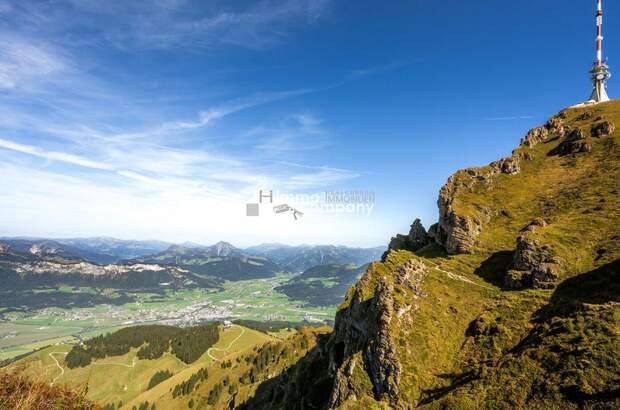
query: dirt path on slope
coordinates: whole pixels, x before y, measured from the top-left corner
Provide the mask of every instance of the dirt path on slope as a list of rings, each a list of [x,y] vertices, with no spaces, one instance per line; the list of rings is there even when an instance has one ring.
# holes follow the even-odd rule
[[[441,268],[440,265],[425,260],[424,263],[428,263],[434,265],[433,268],[441,272],[446,274],[449,278],[467,283],[486,289],[491,290],[497,290],[491,287],[479,284],[464,276],[463,275],[448,271]]]
[[[210,348],[207,350],[207,354],[212,360],[216,361],[220,361],[221,360],[215,357],[211,354],[211,350],[215,350],[225,352],[227,352],[238,339],[245,333],[245,329],[236,325],[232,325],[238,327],[241,329],[241,333],[237,336],[230,342],[226,348]]]
[[[54,356],[54,354],[62,354],[66,356],[69,353],[65,352],[52,352],[48,353],[49,358],[50,357],[54,360],[55,364],[61,371],[61,373],[54,378],[50,385],[54,385],[55,381],[62,376],[63,376],[65,371],[58,361]]]

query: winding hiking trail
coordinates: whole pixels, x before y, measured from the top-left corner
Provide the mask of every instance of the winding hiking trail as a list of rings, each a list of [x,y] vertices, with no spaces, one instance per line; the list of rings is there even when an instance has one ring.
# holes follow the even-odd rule
[[[226,348],[216,348],[212,347],[207,350],[207,354],[212,360],[217,361],[222,360],[215,357],[211,354],[211,350],[223,351],[224,352],[228,351],[237,340],[245,333],[245,329],[242,327],[236,325],[232,325],[241,329],[241,333],[237,336],[230,342]]]
[[[62,354],[66,356],[69,353],[65,352],[52,352],[48,353],[49,358],[50,357],[54,360],[55,364],[61,371],[61,373],[54,378],[50,385],[54,385],[57,379],[64,375],[65,370],[54,356],[54,354]]]
[[[54,378],[50,385],[54,385],[57,380],[62,376],[63,376],[65,372],[64,367],[60,365],[59,361],[53,356],[56,354],[63,354],[65,357],[68,353],[66,352],[51,352],[47,355],[54,360],[55,366],[60,369],[61,373]],[[137,358],[134,357],[131,365],[123,363],[99,363],[93,362],[92,365],[116,365],[131,368],[135,367]]]
[[[449,278],[467,283],[486,289],[491,290],[496,290],[494,288],[477,283],[462,275],[458,274],[442,269],[439,265],[429,261],[424,261],[424,263],[429,263],[434,265],[433,268],[441,272],[446,274]]]

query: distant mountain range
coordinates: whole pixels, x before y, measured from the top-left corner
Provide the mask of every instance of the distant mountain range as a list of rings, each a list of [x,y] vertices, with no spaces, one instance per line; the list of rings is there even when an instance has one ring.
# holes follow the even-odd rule
[[[199,275],[215,277],[226,280],[241,280],[271,277],[283,269],[268,258],[250,255],[226,242],[219,242],[211,246],[188,247],[184,245],[174,245],[157,254],[127,261],[170,266],[178,266]]]
[[[77,251],[73,248],[50,240],[0,240],[0,291],[64,285],[75,286],[92,286],[125,289],[159,288],[163,286],[180,287],[196,286],[205,287],[218,287],[218,282],[212,278],[204,278],[178,266],[168,266],[157,264],[141,263],[137,261],[118,264],[98,264],[84,258],[90,253]]]
[[[278,244],[265,244],[241,250],[226,242],[219,242],[210,246],[189,243],[174,245],[158,241],[134,241],[105,238],[59,239],[0,239],[0,289],[6,290],[58,285],[111,287],[120,289],[153,288],[164,286],[183,287],[187,286],[218,287],[221,280],[244,280],[273,277],[279,272],[301,272],[317,266],[333,265],[357,267],[380,258],[385,248],[350,248],[342,246],[290,246]],[[327,293],[339,293],[332,300],[339,299],[342,292],[336,288]],[[300,289],[296,284],[292,283],[287,289]],[[338,284],[350,282],[346,279],[338,279]],[[291,290],[289,297],[297,293]]]
[[[171,246],[171,243],[153,240],[123,240],[106,237],[95,237],[91,238],[58,239],[56,242],[67,245],[85,252],[89,252],[111,258],[112,263],[122,260],[137,258],[144,256],[155,254],[164,250]],[[98,263],[109,263],[111,262],[100,261],[92,260]]]
[[[113,256],[99,253],[91,250],[77,247],[54,240],[44,239],[0,239],[0,251],[3,247],[18,253],[41,257],[46,256],[55,256],[70,259],[86,260],[95,263],[105,264],[114,263],[115,259]]]
[[[382,255],[386,250],[386,247],[361,248],[355,248],[343,246],[325,245],[309,245],[291,246],[280,244],[264,244],[247,248],[244,251],[250,254],[262,256],[272,260],[285,270],[293,272],[302,272],[314,266],[335,264],[338,265],[344,265],[353,264],[359,266],[380,259]]]
[[[106,237],[49,239],[45,238],[20,238],[1,237],[0,243],[10,244],[15,251],[45,254],[55,254],[72,258],[82,259],[99,264],[109,264],[124,260],[155,254],[169,248],[172,244],[167,242],[151,240],[123,240]]]

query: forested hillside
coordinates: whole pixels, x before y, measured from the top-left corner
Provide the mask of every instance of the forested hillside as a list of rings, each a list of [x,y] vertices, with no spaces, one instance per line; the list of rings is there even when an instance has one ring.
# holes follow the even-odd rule
[[[137,357],[142,360],[150,360],[160,358],[164,353],[169,351],[180,360],[188,364],[193,362],[205,353],[219,338],[218,324],[213,324],[186,328],[158,325],[127,327],[111,334],[96,337],[72,348],[67,355],[65,360],[68,367],[71,368],[88,366],[95,359],[99,359],[111,356],[119,356],[127,354],[133,348],[138,348]]]

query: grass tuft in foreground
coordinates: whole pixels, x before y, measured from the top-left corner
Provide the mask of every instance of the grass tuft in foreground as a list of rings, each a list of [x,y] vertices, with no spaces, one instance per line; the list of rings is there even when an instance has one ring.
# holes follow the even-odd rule
[[[86,393],[86,389],[79,390],[66,387],[53,386],[46,382],[42,381],[33,380],[18,372],[0,372],[0,410],[97,410],[101,407],[92,403],[85,398]]]

